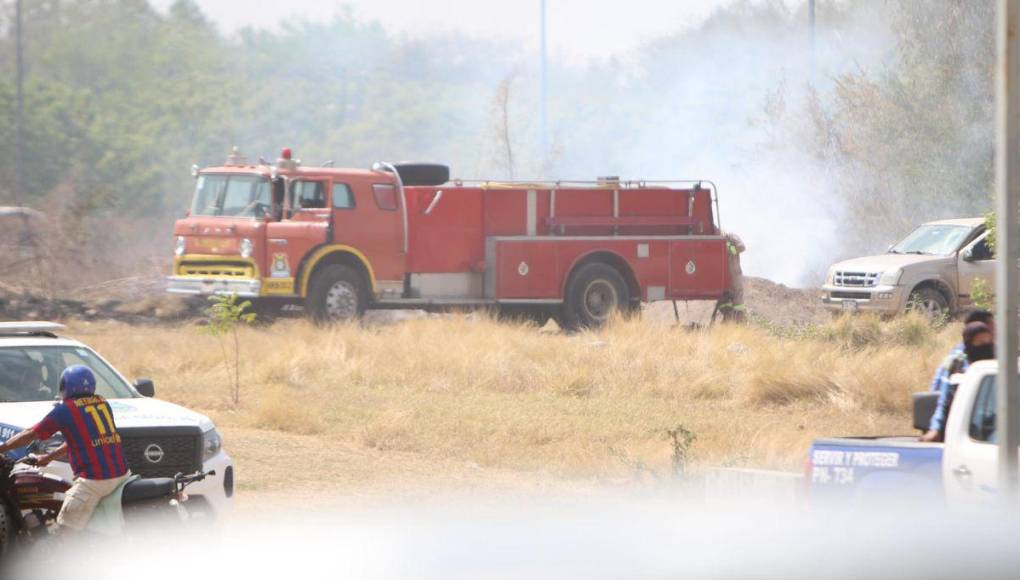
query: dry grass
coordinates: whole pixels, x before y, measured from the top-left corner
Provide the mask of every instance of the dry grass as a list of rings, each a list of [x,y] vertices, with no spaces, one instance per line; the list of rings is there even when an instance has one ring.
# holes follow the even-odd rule
[[[75,324],[71,333],[95,347],[128,376],[154,378],[159,396],[210,414],[227,436],[227,445],[240,465],[243,489],[281,489],[293,483],[283,471],[268,467],[267,452],[277,461],[304,463],[331,471],[337,489],[360,490],[394,478],[440,480],[478,471],[534,478],[598,481],[669,472],[671,446],[664,431],[681,424],[697,435],[690,454],[695,465],[741,465],[800,470],[810,440],[818,436],[909,432],[909,393],[925,388],[930,372],[954,339],[955,326],[938,334],[910,319],[889,323],[866,319],[844,320],[786,337],[758,327],[724,327],[690,332],[637,321],[619,322],[602,331],[569,335],[470,315],[413,320],[394,325],[317,328],[302,321],[284,321],[269,327],[243,330],[241,406],[232,408],[217,340],[192,328],[135,327],[113,324]]]

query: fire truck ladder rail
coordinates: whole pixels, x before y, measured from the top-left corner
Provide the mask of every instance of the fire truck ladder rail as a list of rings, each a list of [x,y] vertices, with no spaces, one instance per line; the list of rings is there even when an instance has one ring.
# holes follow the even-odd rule
[[[713,192],[717,191],[717,186],[713,181],[705,179],[649,179],[627,180],[610,179],[596,180],[561,180],[549,181],[524,179],[520,180],[498,180],[455,179],[450,181],[455,185],[476,184],[489,189],[518,189],[522,188],[553,189],[575,186],[580,187],[589,187],[593,186],[603,189],[642,189],[650,185],[692,185],[699,186],[706,183]]]

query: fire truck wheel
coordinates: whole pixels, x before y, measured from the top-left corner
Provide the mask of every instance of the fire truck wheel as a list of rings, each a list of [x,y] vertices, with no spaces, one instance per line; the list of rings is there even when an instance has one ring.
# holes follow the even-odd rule
[[[365,285],[361,275],[349,266],[334,264],[325,267],[315,274],[309,287],[306,303],[306,307],[315,322],[325,323],[338,322],[357,319],[365,310],[367,303]]]
[[[630,309],[631,299],[628,286],[623,276],[613,267],[603,263],[591,263],[581,267],[571,277],[567,287],[564,305],[564,319],[569,327],[597,327],[606,324],[615,313],[626,314]]]

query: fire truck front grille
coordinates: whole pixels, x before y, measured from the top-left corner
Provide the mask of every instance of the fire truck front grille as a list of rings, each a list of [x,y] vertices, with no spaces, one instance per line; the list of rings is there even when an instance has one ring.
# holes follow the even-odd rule
[[[120,429],[124,456],[130,470],[134,473],[143,477],[172,477],[178,473],[190,474],[201,469],[202,436],[200,428],[180,427],[182,428],[142,428]]]
[[[255,278],[255,272],[254,268],[251,264],[243,262],[231,262],[227,261],[219,262],[190,262],[184,261],[179,265],[177,275],[182,276],[224,278]]]
[[[881,273],[852,272],[850,271],[836,271],[834,277],[834,285],[844,287],[873,287],[877,285]]]

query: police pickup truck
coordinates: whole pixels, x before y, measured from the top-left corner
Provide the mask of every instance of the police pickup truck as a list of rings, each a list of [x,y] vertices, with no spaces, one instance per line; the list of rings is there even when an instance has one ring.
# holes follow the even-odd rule
[[[92,369],[97,379],[97,393],[109,401],[122,441],[125,458],[131,471],[143,477],[172,477],[176,474],[214,470],[216,474],[188,487],[190,513],[216,516],[231,506],[234,489],[234,471],[232,461],[222,448],[222,440],[209,418],[174,404],[153,398],[154,386],[151,380],[139,379],[132,384],[93,350],[80,342],[55,334],[65,327],[51,322],[0,322],[0,440],[4,440],[41,420],[51,409],[58,392],[58,378],[63,369],[73,364],[84,364]],[[14,460],[29,452],[41,453],[59,446],[62,441],[59,434],[53,439],[37,442],[27,449],[14,450],[10,455]],[[51,473],[71,481],[72,475],[68,462],[55,461],[45,469]]]
[[[916,436],[831,438],[813,441],[807,466],[808,481],[812,498],[829,497],[841,500],[868,500],[876,498],[947,501],[951,504],[989,502],[997,496],[996,387],[997,364],[994,360],[975,363],[962,377],[948,416],[944,443],[920,443]],[[922,432],[927,429],[937,398],[937,393],[914,394],[914,427]]]

